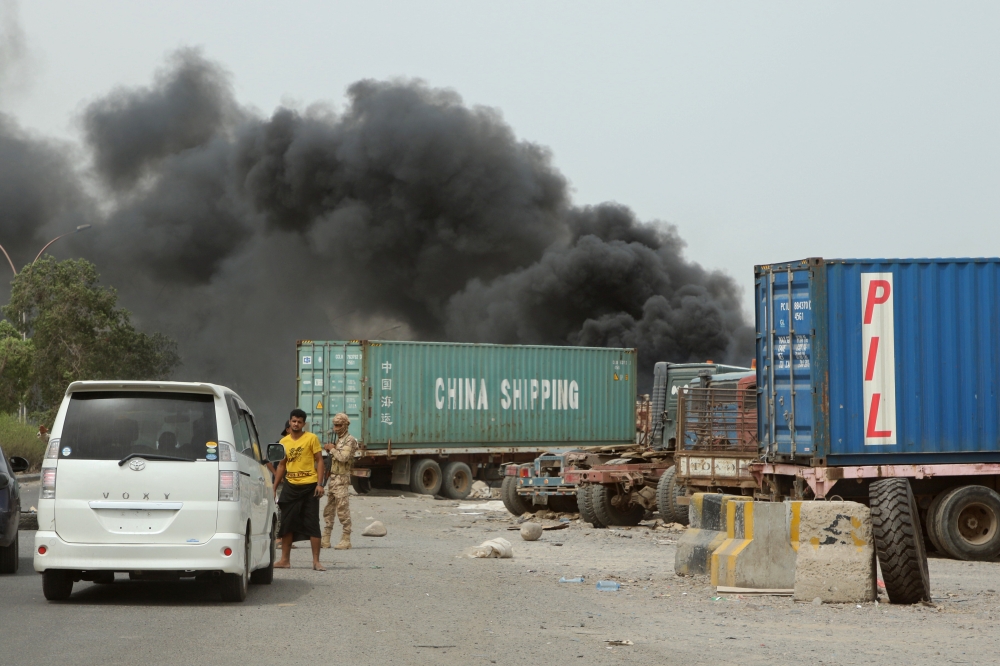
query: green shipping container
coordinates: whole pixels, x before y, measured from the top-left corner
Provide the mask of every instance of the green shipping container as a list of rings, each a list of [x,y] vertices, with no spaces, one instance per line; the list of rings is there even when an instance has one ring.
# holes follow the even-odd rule
[[[478,452],[633,443],[635,436],[636,358],[635,349],[564,347],[385,341],[299,341],[298,346],[298,404],[309,416],[310,429],[329,442],[334,414],[345,411],[351,419],[350,431],[372,455],[390,448],[393,454],[408,452]]]

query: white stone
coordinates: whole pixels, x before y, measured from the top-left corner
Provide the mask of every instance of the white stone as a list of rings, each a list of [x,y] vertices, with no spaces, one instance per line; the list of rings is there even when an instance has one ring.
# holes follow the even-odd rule
[[[521,538],[527,541],[533,541],[539,539],[542,534],[543,530],[542,526],[540,524],[532,522],[528,522],[523,524],[520,530]]]
[[[387,530],[382,522],[376,520],[365,528],[362,534],[363,536],[376,537],[381,537],[386,536]]]

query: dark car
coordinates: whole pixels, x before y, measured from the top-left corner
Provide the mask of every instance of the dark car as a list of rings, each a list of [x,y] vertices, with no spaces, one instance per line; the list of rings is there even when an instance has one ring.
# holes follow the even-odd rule
[[[20,517],[20,502],[19,485],[13,473],[27,471],[29,464],[26,459],[14,456],[8,460],[0,447],[0,574],[17,573],[19,558],[19,551],[18,532]]]

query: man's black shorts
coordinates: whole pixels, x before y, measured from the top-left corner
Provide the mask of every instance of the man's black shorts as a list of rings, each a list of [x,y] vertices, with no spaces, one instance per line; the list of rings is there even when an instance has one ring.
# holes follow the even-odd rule
[[[316,483],[304,484],[290,484],[286,479],[282,485],[280,497],[278,504],[280,511],[280,528],[279,537],[283,537],[290,532],[294,534],[293,540],[297,541],[321,537],[321,533],[319,521],[319,497],[315,496]]]

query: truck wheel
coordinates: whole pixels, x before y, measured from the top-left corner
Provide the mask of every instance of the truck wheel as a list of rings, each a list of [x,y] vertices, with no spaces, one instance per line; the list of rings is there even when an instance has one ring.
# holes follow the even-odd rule
[[[1000,552],[1000,495],[992,489],[977,485],[970,485],[957,488],[945,494],[937,508],[934,531],[944,551],[956,559],[967,560],[993,560]]]
[[[577,491],[577,503],[580,510],[580,514],[582,519],[596,528],[603,528],[607,526],[601,522],[594,511],[591,492],[592,484],[579,484]]]
[[[439,465],[434,459],[424,458],[415,462],[412,469],[411,476],[410,490],[415,493],[430,495],[436,495],[440,492],[442,483],[442,473]]]
[[[676,521],[672,502],[670,497],[672,489],[670,487],[675,471],[673,467],[664,472],[659,479],[657,484],[656,493],[657,509],[661,519],[665,523],[675,523]]]
[[[638,525],[643,518],[645,510],[642,505],[635,503],[625,507],[615,506],[613,500],[616,495],[617,487],[612,485],[592,484],[591,491],[592,505],[596,516],[604,524],[610,526],[631,526]]]
[[[917,505],[908,478],[889,478],[872,482],[869,490],[874,540],[886,590],[891,604],[913,604],[930,598],[929,573]]]
[[[13,542],[6,547],[0,547],[0,574],[12,574],[17,573],[19,562],[19,533],[16,533]]]
[[[550,510],[560,513],[575,513],[579,512],[578,502],[576,496],[566,495],[559,495],[557,496],[550,496],[548,502],[548,506]]]
[[[518,495],[517,490],[517,477],[509,476],[504,476],[501,487],[501,497],[504,505],[511,514],[515,516],[519,516],[530,511],[532,507],[523,496]]]
[[[926,513],[926,520],[923,526],[927,536],[928,540],[937,553],[943,556],[950,557],[942,545],[936,530],[938,522],[937,516],[941,502],[950,491],[943,491],[934,497]]]
[[[43,572],[43,593],[46,599],[50,601],[60,601],[68,599],[70,597],[74,583],[72,572],[67,570],[47,570]]]
[[[471,492],[472,486],[472,472],[470,467],[466,463],[457,461],[447,463],[442,470],[443,481],[441,487],[441,493],[445,496],[452,499],[462,500],[468,497]]]
[[[368,494],[371,490],[372,486],[370,478],[351,475],[350,477],[352,488],[360,495]]]

